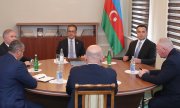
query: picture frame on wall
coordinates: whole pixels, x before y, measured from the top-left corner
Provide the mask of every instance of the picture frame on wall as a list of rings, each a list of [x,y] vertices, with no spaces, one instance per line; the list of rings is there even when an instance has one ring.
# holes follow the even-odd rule
[[[43,36],[43,28],[37,28],[37,36]]]

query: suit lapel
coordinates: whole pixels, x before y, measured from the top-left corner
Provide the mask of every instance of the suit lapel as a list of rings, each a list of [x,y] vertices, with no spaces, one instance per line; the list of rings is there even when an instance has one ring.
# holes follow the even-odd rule
[[[69,49],[68,44],[68,38],[66,38],[66,42],[65,45],[66,51],[65,49],[67,56],[68,58],[68,53]]]
[[[4,49],[8,51],[8,47],[3,41],[3,47],[6,48]]]
[[[77,51],[79,42],[75,39],[75,47],[76,57],[77,55]]]

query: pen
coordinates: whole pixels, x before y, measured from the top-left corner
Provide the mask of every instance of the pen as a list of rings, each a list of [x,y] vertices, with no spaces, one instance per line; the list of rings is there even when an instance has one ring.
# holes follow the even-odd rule
[[[45,78],[45,76],[38,78],[39,79]]]

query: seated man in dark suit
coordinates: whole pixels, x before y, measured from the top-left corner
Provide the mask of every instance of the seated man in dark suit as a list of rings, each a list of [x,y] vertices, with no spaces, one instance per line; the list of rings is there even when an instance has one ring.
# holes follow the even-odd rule
[[[1,56],[7,53],[8,52],[8,48],[9,46],[12,41],[17,39],[16,34],[16,32],[14,30],[10,29],[6,29],[3,34],[3,38],[4,42],[0,45],[0,56]],[[30,65],[30,62],[28,62],[32,59],[26,57],[22,57],[20,61],[25,62],[26,65]]]
[[[162,65],[161,70],[151,70],[149,71],[145,69],[142,69],[142,71],[140,71],[139,76],[144,80],[153,83],[157,85],[163,85],[163,89],[160,91],[155,93],[154,97],[149,101],[149,108],[180,108],[180,52],[173,48],[173,44],[172,43],[169,39],[165,38],[161,38],[158,42],[157,47],[157,51],[161,58],[166,58]]]
[[[156,60],[156,45],[151,41],[147,39],[147,27],[144,25],[140,25],[136,27],[137,36],[138,40],[132,41],[129,46],[129,48],[124,57],[123,56],[123,61],[127,61],[131,60],[132,56],[136,57],[135,58],[135,63],[139,63],[151,65],[154,65]]]
[[[68,38],[64,39],[65,40],[60,41],[56,51],[56,54],[59,54],[60,53],[60,49],[63,49],[64,57],[71,58],[77,58],[83,56],[84,56],[85,52],[85,50],[83,42],[75,38],[77,31],[77,27],[74,25],[68,25],[67,32]]]
[[[19,61],[18,60],[23,56],[24,48],[24,44],[17,40],[15,40],[11,42],[9,46],[9,52],[4,55],[0,57],[0,70],[1,68],[0,75],[0,108],[42,108],[40,105],[33,103],[25,99],[24,87],[25,88],[36,88],[37,84],[37,82],[29,73],[24,63]]]
[[[74,108],[74,97],[75,84],[110,84],[115,83],[116,85],[115,93],[117,93],[118,88],[117,87],[117,81],[116,76],[117,76],[115,71],[111,68],[105,68],[101,66],[100,65],[103,59],[103,55],[102,50],[99,46],[95,45],[92,45],[87,48],[87,49],[85,57],[87,64],[88,65],[78,66],[71,69],[69,77],[67,82],[66,89],[67,94],[71,96],[68,106],[68,108]],[[81,101],[79,104],[79,108],[81,108]],[[109,105],[111,103],[108,103],[108,107]]]

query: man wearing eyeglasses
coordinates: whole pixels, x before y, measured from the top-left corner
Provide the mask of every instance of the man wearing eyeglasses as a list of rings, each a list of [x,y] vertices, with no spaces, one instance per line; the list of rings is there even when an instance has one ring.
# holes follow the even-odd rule
[[[83,42],[75,38],[76,36],[77,30],[77,26],[75,25],[68,25],[67,32],[68,38],[64,39],[65,40],[60,41],[56,51],[56,54],[59,54],[61,49],[63,49],[64,57],[71,58],[76,58],[84,56],[85,52],[85,50]]]

